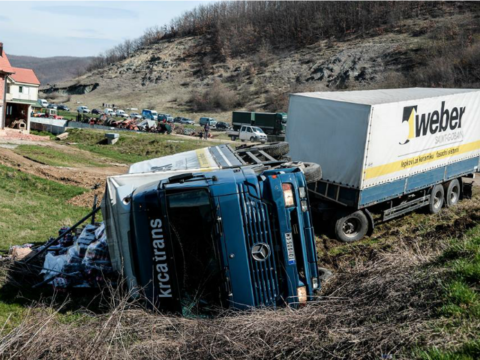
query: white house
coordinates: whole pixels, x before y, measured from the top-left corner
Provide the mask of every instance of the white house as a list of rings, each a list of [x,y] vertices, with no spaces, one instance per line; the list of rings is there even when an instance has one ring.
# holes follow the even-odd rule
[[[0,117],[0,129],[9,128],[15,128],[29,132],[30,130],[30,116],[32,112],[32,106],[36,104],[38,99],[38,93],[40,82],[32,69],[28,69],[12,67],[3,48],[3,44],[0,42],[0,70],[6,74],[0,87],[3,87],[3,98]],[[20,127],[21,119],[25,125],[25,128]],[[6,85],[4,82],[6,79]]]

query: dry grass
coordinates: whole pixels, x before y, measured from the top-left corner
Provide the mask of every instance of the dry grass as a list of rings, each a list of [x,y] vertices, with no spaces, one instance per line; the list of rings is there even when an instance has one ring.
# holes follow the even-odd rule
[[[6,358],[67,358],[71,359],[108,358],[249,359],[282,358],[378,358],[383,355],[396,354],[425,342],[418,334],[422,335],[431,343],[429,320],[438,302],[436,284],[433,280],[437,273],[424,271],[423,266],[429,262],[434,254],[413,254],[406,246],[404,251],[395,254],[383,253],[376,262],[367,266],[358,266],[351,271],[338,274],[326,285],[323,296],[314,303],[299,310],[283,309],[276,311],[263,309],[241,313],[225,313],[214,319],[189,319],[159,314],[143,309],[138,302],[128,301],[128,294],[122,294],[121,289],[107,289],[103,295],[111,310],[103,314],[90,314],[73,323],[65,323],[57,314],[66,304],[56,305],[53,311],[51,304],[34,306],[25,314],[21,323],[0,340],[0,355]]]
[[[145,310],[139,301],[131,302],[121,288],[107,288],[101,296],[103,311],[93,313],[83,309],[77,312],[83,314],[74,321],[67,321],[57,313],[74,302],[57,304],[49,303],[32,306],[23,316],[19,326],[4,332],[0,343],[0,356],[4,358],[85,359],[94,358],[123,359],[127,358],[180,359],[269,359],[273,358],[360,359],[386,358],[409,359],[417,356],[415,349],[454,346],[475,335],[479,324],[470,320],[466,327],[458,323],[453,327],[450,319],[439,316],[444,288],[441,281],[448,269],[438,265],[437,260],[451,239],[464,237],[466,230],[478,224],[480,207],[478,193],[474,199],[466,201],[455,210],[450,210],[427,225],[422,222],[423,218],[415,218],[416,226],[410,224],[409,231],[398,229],[394,222],[382,230],[385,237],[396,239],[387,246],[368,245],[351,248],[350,256],[345,253],[338,254],[342,267],[325,285],[321,296],[313,303],[298,310],[286,308],[277,310],[259,309],[247,312],[224,313],[214,318],[185,318],[161,314]],[[354,251],[369,247],[372,253],[368,258],[363,251]]]

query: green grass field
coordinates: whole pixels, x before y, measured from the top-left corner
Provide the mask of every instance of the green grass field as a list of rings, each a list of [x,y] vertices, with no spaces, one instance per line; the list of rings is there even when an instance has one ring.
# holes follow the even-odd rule
[[[70,151],[68,152],[64,152],[59,149],[46,146],[30,145],[19,145],[14,151],[19,154],[40,163],[53,166],[62,167],[82,167],[89,166],[98,167],[109,166],[105,159],[100,158],[94,154],[82,151],[74,152]]]
[[[438,309],[437,315],[442,321],[443,327],[442,331],[448,334],[456,334],[460,340],[457,344],[449,346],[442,350],[437,347],[419,351],[417,356],[424,360],[474,360],[480,358],[480,225],[467,232],[462,239],[451,239],[448,246],[438,258],[434,266],[445,268],[445,276],[440,280],[442,287],[441,298],[443,303]]]
[[[120,136],[119,141],[113,145],[107,145],[105,142],[105,135],[106,131],[96,131],[90,130],[70,129],[68,139],[62,142],[74,143],[77,148],[123,163],[133,163],[149,159],[210,146],[218,145],[218,143],[202,141],[194,138],[188,139],[172,136],[158,134],[119,132]]]
[[[0,222],[0,250],[7,250],[11,245],[22,244],[31,242],[36,243],[45,242],[50,236],[54,236],[60,227],[72,224],[88,213],[87,209],[66,204],[67,200],[83,193],[88,190],[73,186],[65,185],[24,173],[8,167],[0,165],[0,207],[1,211]]]

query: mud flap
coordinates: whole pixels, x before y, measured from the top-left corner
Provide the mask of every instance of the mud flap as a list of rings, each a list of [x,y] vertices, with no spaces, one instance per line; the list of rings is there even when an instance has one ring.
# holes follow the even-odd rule
[[[374,228],[374,220],[372,215],[368,209],[363,209],[364,212],[367,217],[369,224],[369,228],[366,235],[369,236],[370,236],[373,234]]]

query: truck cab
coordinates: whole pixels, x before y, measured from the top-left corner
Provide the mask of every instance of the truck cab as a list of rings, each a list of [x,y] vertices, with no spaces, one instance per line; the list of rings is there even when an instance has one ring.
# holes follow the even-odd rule
[[[143,109],[141,114],[143,119],[149,120],[153,120],[156,121],[158,117],[158,115],[157,111],[153,110],[145,109]]]
[[[186,172],[167,177],[166,173],[174,168],[166,162],[149,168],[154,173],[124,175],[108,181],[118,187],[118,191],[110,191],[106,203],[120,202],[118,210],[106,211],[105,215],[109,239],[114,239],[116,233],[120,235],[115,244],[109,247],[113,263],[121,263],[128,281],[143,292],[147,299],[161,311],[179,313],[184,315],[213,313],[222,309],[246,309],[257,307],[299,306],[312,299],[319,286],[315,241],[307,194],[307,186],[304,174],[299,168],[264,169],[264,166],[244,166],[229,152],[216,147],[209,153],[224,152],[217,157],[228,166],[214,171]],[[143,184],[130,192],[129,181]],[[197,153],[201,162],[207,161],[208,153]],[[110,216],[117,211],[126,220]],[[116,254],[124,252],[121,262]],[[172,159],[178,165],[178,158]],[[142,171],[141,165],[135,171]]]

